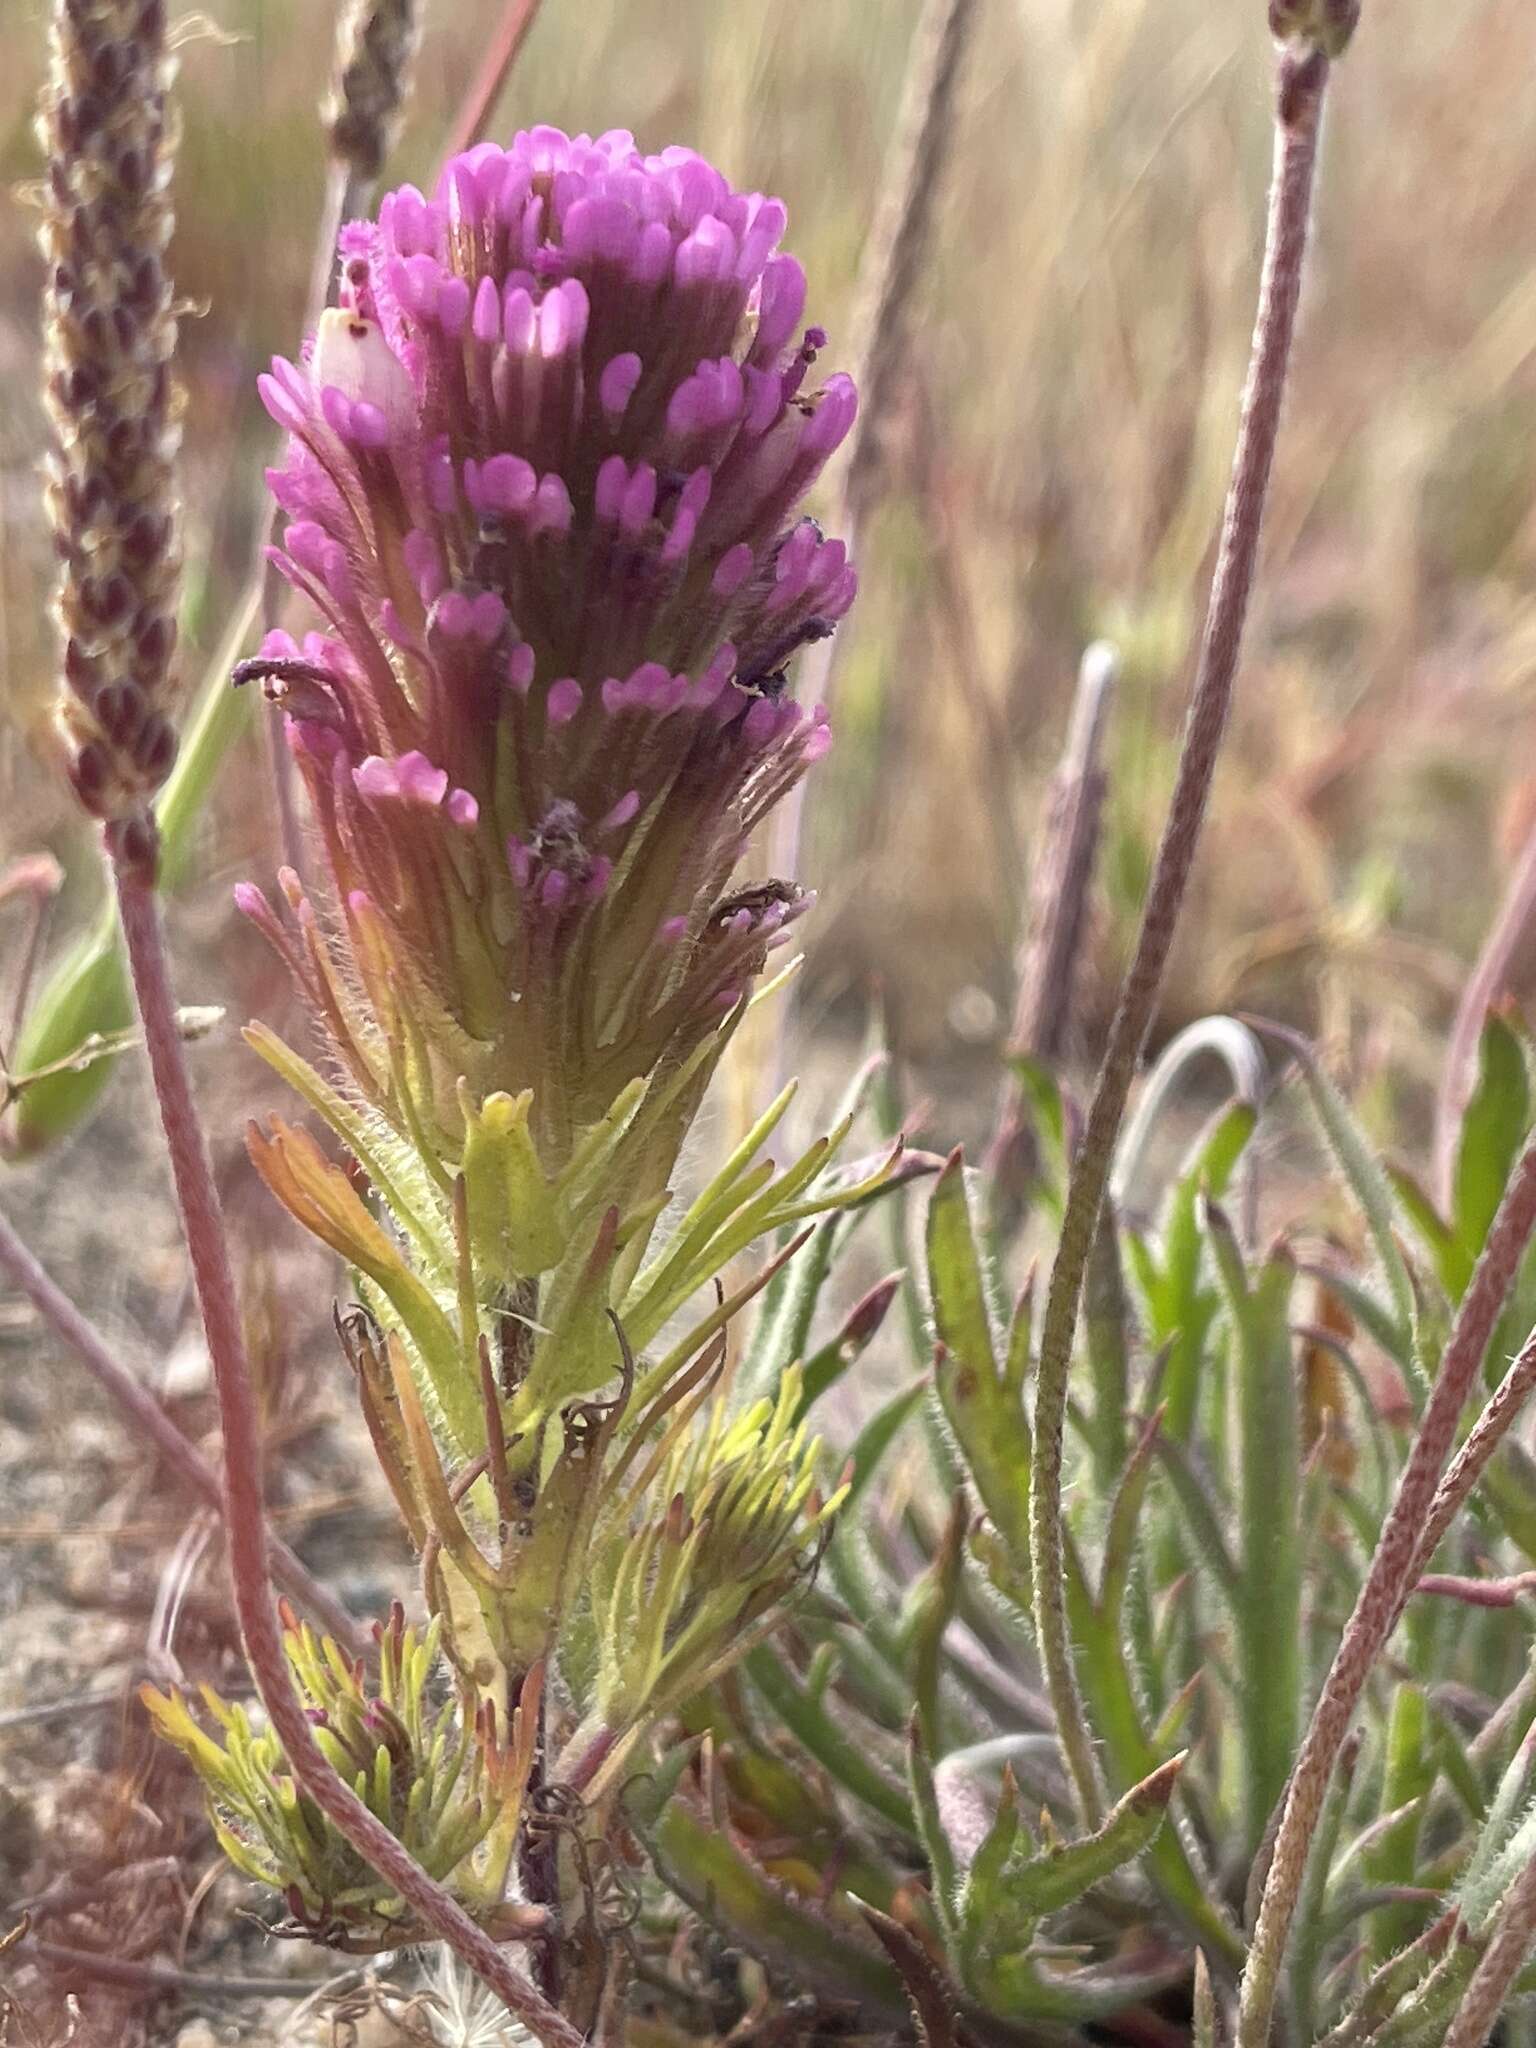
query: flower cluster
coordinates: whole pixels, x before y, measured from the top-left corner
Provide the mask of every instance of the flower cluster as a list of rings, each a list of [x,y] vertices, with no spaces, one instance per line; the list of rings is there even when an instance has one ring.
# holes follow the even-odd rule
[[[627,1729],[702,1690],[750,1645],[759,1624],[811,1573],[846,1489],[846,1480],[828,1500],[816,1485],[820,1446],[799,1419],[803,1395],[802,1373],[796,1365],[784,1374],[774,1398],[761,1400],[733,1420],[718,1400],[698,1430],[689,1414],[664,1437],[632,1492],[610,1510],[596,1546],[588,1583],[601,1659],[594,1689],[600,1724],[610,1732]]]
[[[375,1625],[378,1677],[368,1681],[361,1664],[284,1611],[286,1654],[318,1742],[337,1772],[421,1863],[504,1939],[536,1931],[542,1915],[505,1900],[534,1757],[543,1671],[537,1667],[526,1679],[504,1736],[487,1700],[460,1712],[458,1702],[435,1700],[440,1629],[436,1622],[423,1634],[408,1625],[397,1603],[386,1626]],[[277,1737],[204,1686],[203,1704],[218,1733],[209,1734],[180,1692],[143,1687],[141,1695],[160,1734],[184,1752],[207,1787],[218,1842],[235,1867],[284,1894],[294,1928],[335,1947],[364,1953],[421,1937],[400,1901],[295,1785]]]
[[[824,333],[801,325],[806,283],[798,262],[776,250],[786,219],[779,201],[737,191],[691,151],[643,155],[622,131],[591,139],[541,127],[451,161],[432,199],[407,186],[342,234],[342,306],[326,314],[302,363],[276,362],[261,391],[290,442],[270,483],[289,519],[277,564],[326,620],[326,632],[271,638],[248,669],[281,704],[326,847],[336,918],[325,928],[296,877],[285,876],[286,917],[250,888],[240,902],[284,951],[368,1103],[400,1133],[453,1167],[464,1145],[464,1102],[532,1089],[530,1133],[552,1172],[635,1078],[678,1066],[731,1015],[808,899],[787,881],[730,887],[753,828],[828,743],[824,712],[805,712],[786,688],[786,665],[801,646],[831,632],[855,595],[846,550],[795,509],[854,419],[855,393],[846,376],[807,385]]]
[[[172,465],[179,438],[172,361],[176,339],[173,285],[163,258],[173,230],[169,186],[177,123],[167,92],[172,70],[164,0],[84,0],[56,11],[39,131],[48,155],[41,243],[47,267],[45,400],[54,431],[46,498],[61,572],[54,606],[62,647],[59,723],[74,792],[87,811],[106,822],[117,855],[147,877],[155,868],[155,836],[147,805],[176,757],[176,736],[169,718],[179,552]]]

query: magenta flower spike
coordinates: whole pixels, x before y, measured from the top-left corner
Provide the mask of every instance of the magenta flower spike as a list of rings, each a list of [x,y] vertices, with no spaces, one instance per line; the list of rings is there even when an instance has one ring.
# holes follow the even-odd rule
[[[453,1157],[462,1141],[461,1076],[472,1092],[533,1090],[533,1129],[550,1166],[633,1079],[683,1059],[734,1010],[809,899],[788,881],[731,888],[751,830],[829,743],[826,714],[794,701],[785,668],[799,648],[832,632],[856,592],[846,549],[796,509],[852,423],[857,399],[846,375],[808,386],[824,332],[802,325],[805,277],[778,245],[786,216],[780,201],[738,191],[690,150],[643,156],[622,130],[591,139],[540,127],[451,161],[431,199],[405,186],[341,235],[342,293],[298,364],[276,360],[261,395],[291,440],[269,482],[289,521],[275,562],[326,622],[301,643],[274,634],[251,665],[282,706],[331,867],[336,916],[323,926],[295,878],[285,877],[286,919],[251,890],[241,900],[284,951],[374,1107]]]

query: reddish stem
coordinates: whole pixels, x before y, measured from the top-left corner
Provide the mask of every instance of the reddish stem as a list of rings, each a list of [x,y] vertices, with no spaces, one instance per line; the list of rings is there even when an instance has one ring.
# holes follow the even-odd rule
[[[1245,1974],[1239,2015],[1238,2048],[1261,2048],[1267,2043],[1287,1939],[1327,1784],[1364,1687],[1427,1557],[1422,1547],[1447,1496],[1440,1479],[1462,1413],[1536,1221],[1536,1145],[1530,1142],[1510,1179],[1452,1328],[1397,1494],[1301,1747],[1287,1790]]]
[[[119,911],[198,1299],[213,1365],[224,1435],[224,1512],[236,1610],[252,1677],[298,1784],[389,1886],[472,1968],[547,2048],[582,2048],[584,2036],[548,2003],[444,1888],[432,1879],[334,1772],[319,1749],[291,1680],[269,1581],[262,1479],[262,1440],[218,1197],[185,1062],[153,891],[120,868],[116,874]]]
[[[1426,1569],[1447,1529],[1536,1386],[1536,1332],[1530,1334],[1439,1483],[1421,1534],[1412,1575],[1416,1579]]]
[[[459,110],[444,151],[445,162],[469,149],[482,137],[539,10],[540,0],[506,0],[502,19]]]
[[[1536,1571],[1502,1579],[1482,1579],[1446,1574],[1424,1575],[1418,1579],[1413,1590],[1419,1593],[1454,1598],[1468,1605],[1493,1608],[1513,1607],[1521,1596],[1536,1592]]]
[[[1506,1894],[1489,1945],[1474,1973],[1443,2042],[1443,2048],[1485,2048],[1536,1942],[1536,1858],[1529,1862]]]
[[[1104,1812],[1103,1793],[1074,1667],[1066,1614],[1062,1493],[1067,1388],[1084,1276],[1096,1232],[1124,1111],[1153,1019],[1205,816],[1240,661],[1302,284],[1315,166],[1330,63],[1322,51],[1285,48],[1278,57],[1274,169],[1253,350],[1200,655],[1173,790],[1138,933],[1070,1179],[1042,1330],[1036,1399],[1036,1458],[1031,1487],[1031,1550],[1037,1642],[1064,1753],[1085,1824],[1096,1827]]]

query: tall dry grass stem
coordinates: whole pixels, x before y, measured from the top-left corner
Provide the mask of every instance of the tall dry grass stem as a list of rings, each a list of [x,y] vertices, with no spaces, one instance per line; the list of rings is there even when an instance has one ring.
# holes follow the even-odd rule
[[[1017,995],[1010,1042],[1013,1050],[1046,1061],[1057,1062],[1066,1050],[1090,892],[1096,867],[1107,781],[1102,752],[1120,666],[1118,652],[1104,641],[1087,648],[1080,667],[1066,745],[1051,784],[1032,878],[1029,917],[1020,954]]]
[[[262,1441],[219,1201],[183,1054],[154,893],[135,872],[120,864],[115,872],[119,912],[197,1295],[213,1367],[224,1437],[223,1504],[236,1611],[251,1674],[297,1784],[430,1930],[448,1944],[546,2048],[581,2048],[583,2037],[510,1962],[504,1952],[415,1861],[329,1765],[318,1746],[285,1657],[270,1577],[262,1482]]]
[[[883,170],[872,224],[860,259],[849,360],[861,399],[853,430],[829,469],[825,485],[835,504],[835,526],[855,559],[861,515],[871,507],[878,478],[878,453],[872,425],[885,417],[904,357],[911,303],[919,286],[946,167],[956,139],[955,101],[962,62],[980,8],[976,0],[926,0],[911,46],[895,134]],[[766,865],[772,875],[791,875],[798,871],[806,788],[798,783],[768,822]],[[801,658],[795,690],[804,702],[827,700],[840,634],[812,644]],[[786,1006],[781,1005],[758,1028],[772,1037],[762,1058],[772,1089],[782,1084]]]
[[[976,0],[927,0],[915,32],[894,139],[882,178],[875,214],[860,266],[850,351],[860,398],[860,418],[845,448],[837,480],[842,528],[852,532],[876,480],[880,456],[879,434],[890,418],[894,393],[903,365],[912,306],[919,287],[947,165],[956,139],[955,105],[962,62],[980,8]]]
[[[338,21],[335,76],[322,112],[332,156],[345,165],[357,180],[368,183],[378,180],[393,144],[408,91],[409,74],[419,38],[417,0],[349,0]]]
[[[1063,1563],[1062,1470],[1067,1388],[1082,1285],[1113,1159],[1116,1138],[1154,1014],[1199,838],[1238,670],[1299,303],[1329,61],[1320,49],[1286,45],[1277,54],[1274,167],[1256,328],[1207,619],[1173,791],[1137,938],[1071,1175],[1041,1336],[1036,1405],[1036,1456],[1031,1493],[1031,1546],[1037,1639],[1064,1753],[1085,1825],[1096,1825],[1104,1812],[1103,1792],[1076,1678],[1067,1625]]]
[[[217,1469],[205,1459],[140,1379],[113,1352],[102,1335],[54,1281],[4,1216],[0,1216],[0,1268],[50,1327],[70,1348],[140,1434],[149,1440],[190,1489],[217,1510],[223,1506],[223,1488]],[[359,1654],[370,1646],[366,1637],[334,1595],[317,1581],[287,1545],[272,1539],[271,1556],[273,1576],[324,1628]]]
[[[1530,1142],[1513,1172],[1456,1317],[1390,1512],[1299,1751],[1286,1792],[1242,1984],[1237,2048],[1267,2048],[1285,1951],[1310,1845],[1332,1771],[1364,1686],[1425,1563],[1424,1541],[1451,1498],[1441,1476],[1465,1405],[1522,1257],[1536,1227],[1536,1146]],[[1464,1468],[1456,1480],[1460,1498],[1477,1474]]]
[[[1018,955],[1015,1005],[1009,1040],[1009,1053],[1055,1065],[1067,1048],[1089,899],[1097,863],[1107,778],[1101,754],[1120,660],[1115,650],[1102,641],[1087,648],[1080,663],[1067,739],[1049,788],[1032,866],[1027,916]],[[1025,1089],[1018,1075],[1010,1069],[1001,1088],[986,1162],[995,1220],[1002,1226],[1017,1220],[1025,1190],[1035,1177],[1037,1148]]]

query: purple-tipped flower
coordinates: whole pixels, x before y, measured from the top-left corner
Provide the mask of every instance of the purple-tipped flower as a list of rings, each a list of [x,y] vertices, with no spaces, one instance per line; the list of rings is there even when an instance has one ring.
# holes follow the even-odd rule
[[[854,419],[855,392],[844,375],[809,388],[822,330],[802,326],[805,275],[777,246],[786,221],[780,201],[740,192],[689,150],[642,156],[626,132],[589,139],[542,127],[454,159],[431,200],[407,186],[384,199],[378,221],[342,231],[342,307],[326,314],[300,366],[278,360],[261,391],[290,444],[270,483],[289,520],[277,563],[327,621],[301,645],[273,635],[254,668],[283,705],[332,866],[343,953],[290,882],[290,924],[259,908],[332,1026],[364,1091],[392,1115],[409,1072],[409,1115],[456,1144],[458,1076],[476,1090],[534,1088],[536,1125],[557,1151],[632,1079],[688,1052],[739,1000],[805,899],[787,882],[729,892],[750,831],[828,744],[824,712],[807,713],[785,689],[785,668],[800,647],[831,632],[855,595],[846,550],[796,509]]]

